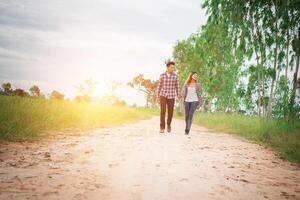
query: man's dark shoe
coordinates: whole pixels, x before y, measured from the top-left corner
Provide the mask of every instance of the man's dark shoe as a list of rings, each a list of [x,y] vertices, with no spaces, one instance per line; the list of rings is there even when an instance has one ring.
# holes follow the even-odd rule
[[[167,132],[171,132],[171,126],[168,126],[167,128]]]

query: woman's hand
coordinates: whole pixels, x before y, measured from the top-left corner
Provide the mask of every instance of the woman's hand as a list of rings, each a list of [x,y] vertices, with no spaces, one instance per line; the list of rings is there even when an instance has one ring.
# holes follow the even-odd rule
[[[201,106],[201,101],[198,101],[198,105],[197,105],[196,109],[199,110]]]

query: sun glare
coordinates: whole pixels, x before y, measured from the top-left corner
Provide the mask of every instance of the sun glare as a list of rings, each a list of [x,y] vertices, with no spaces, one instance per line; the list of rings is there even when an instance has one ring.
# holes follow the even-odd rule
[[[107,91],[107,89],[104,84],[98,83],[96,86],[93,96],[94,97],[100,97],[105,95]]]

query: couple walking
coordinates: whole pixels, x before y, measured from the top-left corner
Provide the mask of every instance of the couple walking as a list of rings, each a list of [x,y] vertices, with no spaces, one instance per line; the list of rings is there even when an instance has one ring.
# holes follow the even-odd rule
[[[180,101],[182,99],[184,103],[185,109],[185,119],[186,125],[185,130],[185,134],[189,134],[191,128],[193,116],[194,112],[201,106],[202,102],[201,91],[201,87],[198,81],[196,72],[192,72],[189,76],[180,92],[179,85],[179,79],[175,71],[175,62],[168,62],[166,65],[166,72],[160,75],[159,82],[157,88],[156,95],[159,100],[160,104],[160,133],[165,133],[165,118],[166,110],[168,111],[167,122],[167,132],[171,132],[171,125],[173,114],[175,100],[176,96]]]

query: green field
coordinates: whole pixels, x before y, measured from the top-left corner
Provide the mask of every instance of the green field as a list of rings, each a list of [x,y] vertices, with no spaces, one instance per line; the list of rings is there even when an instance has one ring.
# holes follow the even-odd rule
[[[270,147],[281,154],[282,157],[289,160],[299,162],[300,164],[300,121],[296,120],[288,122],[284,120],[280,120],[272,119],[268,120],[255,117],[245,116],[234,114],[225,114],[220,113],[216,114],[210,114],[196,113],[194,117],[194,123],[216,130],[224,132],[236,134],[266,145]]]
[[[51,131],[93,128],[114,126],[149,118],[154,115],[157,111],[147,109],[124,107],[126,106],[112,106],[96,103],[80,102],[60,100],[48,100],[32,98],[25,98],[14,96],[0,96],[0,140],[8,140],[15,141],[32,140],[37,139]]]

